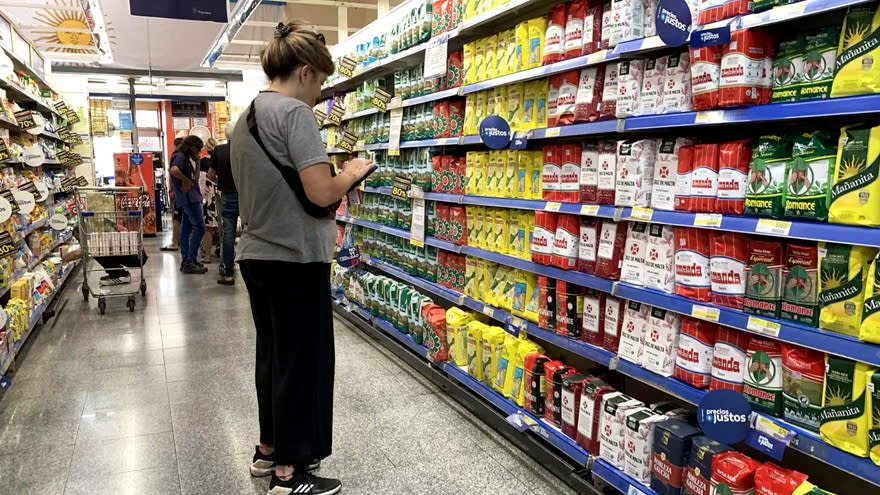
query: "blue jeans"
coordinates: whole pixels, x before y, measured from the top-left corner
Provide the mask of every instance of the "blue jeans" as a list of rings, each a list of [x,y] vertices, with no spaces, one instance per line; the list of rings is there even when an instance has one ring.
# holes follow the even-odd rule
[[[181,255],[184,263],[195,263],[198,259],[198,253],[200,245],[206,230],[203,207],[201,203],[194,202],[182,206],[183,216],[181,222],[179,244]]]
[[[239,212],[239,197],[238,193],[222,193],[221,198],[222,204],[221,208],[222,228],[222,252],[224,276],[232,277],[234,273],[235,245]]]

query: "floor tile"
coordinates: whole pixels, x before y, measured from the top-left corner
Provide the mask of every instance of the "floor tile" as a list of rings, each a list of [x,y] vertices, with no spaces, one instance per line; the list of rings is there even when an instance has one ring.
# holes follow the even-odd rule
[[[87,477],[72,477],[68,480],[64,495],[92,495],[100,493],[134,495],[175,495],[180,493],[180,482],[178,469],[175,465],[160,469],[147,469],[116,474],[102,475]]]
[[[127,437],[108,440],[96,439],[85,440],[78,438],[74,454],[74,458],[70,468],[70,475],[74,478],[86,478],[154,468],[159,469],[169,469],[177,465],[177,460],[172,432],[166,432],[149,435]]]

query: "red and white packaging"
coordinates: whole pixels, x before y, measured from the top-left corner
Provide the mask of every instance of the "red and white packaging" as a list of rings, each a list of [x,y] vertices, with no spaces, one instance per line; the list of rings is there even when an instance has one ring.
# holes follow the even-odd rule
[[[576,57],[581,55],[583,46],[584,24],[587,7],[587,0],[576,0],[567,4],[563,54],[563,58],[567,59]]]
[[[742,15],[752,13],[751,5],[755,2],[752,0],[725,0],[722,10],[722,19],[726,19]]]
[[[645,15],[643,0],[612,0],[612,22],[610,26],[610,32],[609,47],[613,47],[623,42],[644,37]]]
[[[572,144],[565,144],[561,146],[561,165],[560,188],[557,197],[559,201],[577,203],[580,196],[581,157],[582,151],[582,145],[574,143]]]
[[[693,110],[704,110],[718,107],[721,70],[721,63],[723,51],[723,45],[713,45],[704,47],[690,49],[691,75],[691,86],[693,97]]]
[[[531,246],[532,261],[536,263],[547,265],[551,263],[557,227],[557,220],[558,216],[556,213],[543,211],[536,211]]]
[[[713,352],[711,375],[709,390],[726,389],[742,392],[746,358],[746,352],[751,336],[747,333],[721,326],[717,328],[716,340]]]
[[[603,400],[608,394],[617,393],[612,386],[601,380],[594,380],[586,383],[582,392],[579,410],[577,443],[592,455],[597,456],[599,452],[600,445],[599,424],[601,416],[601,409]]]
[[[562,151],[561,146],[557,145],[543,147],[542,189],[542,196],[545,201],[558,201],[561,184],[561,165]]]
[[[603,340],[602,347],[610,352],[617,353],[619,348],[620,336],[623,320],[623,310],[625,301],[619,298],[608,295],[605,298],[605,315],[603,329]]]
[[[589,0],[586,7],[583,25],[582,45],[580,55],[587,55],[593,53],[602,49],[603,25],[603,2],[600,0]]]
[[[760,104],[770,104],[773,85],[773,65],[775,57],[776,40],[775,37],[768,32],[765,32],[765,40],[764,75],[762,87],[762,94]]]
[[[618,392],[605,395],[603,399],[602,410],[599,427],[600,431],[600,450],[599,455],[613,466],[620,470],[624,469],[624,455],[623,450],[625,442],[624,432],[626,416],[644,406],[643,402]]]
[[[748,239],[746,235],[732,232],[710,231],[710,240],[711,301],[715,304],[730,307],[741,310],[743,306],[743,301],[746,279],[746,264],[748,256]]]
[[[674,377],[699,389],[705,389],[709,387],[712,368],[712,360],[718,327],[716,324],[685,316],[682,316],[680,333],[674,373]]]
[[[600,142],[599,153],[598,179],[597,184],[597,202],[600,204],[613,205],[615,202],[616,180],[617,174],[617,141],[608,139]]]
[[[737,451],[717,453],[712,460],[711,493],[755,494],[755,471],[761,466],[759,462]],[[726,490],[717,489],[718,485],[724,485]]]
[[[601,40],[600,49],[607,49],[611,48],[610,42],[611,38],[611,30],[613,23],[613,13],[612,0],[605,0],[602,4]]]
[[[676,210],[681,210],[697,212],[714,212],[717,192],[718,176],[719,144],[700,144],[693,147],[693,153],[689,155],[683,148],[679,150],[678,187],[676,197]]]
[[[680,53],[667,56],[667,61],[663,87],[662,106],[664,113],[691,111],[693,108],[693,98],[691,86],[691,79],[690,56],[688,50]]]
[[[722,143],[720,146],[717,194],[714,211],[725,214],[743,214],[748,176],[752,153],[752,141],[748,139]]]
[[[566,24],[566,6],[563,2],[551,8],[548,18],[547,28],[545,32],[545,36],[543,56],[543,64],[546,65],[562,60],[564,52]]]
[[[656,13],[659,1],[660,0],[642,0],[644,15],[644,26],[643,37],[646,38],[658,35],[657,34],[656,17]]]
[[[574,122],[585,122],[598,120],[600,111],[600,106],[602,99],[605,66],[592,66],[581,69],[580,73],[575,105]]]
[[[630,222],[628,232],[627,238],[624,249],[620,280],[627,283],[638,286],[644,286],[645,270],[645,259],[647,251],[648,229],[648,224],[641,222]]]
[[[612,220],[602,220],[599,229],[599,239],[598,243],[596,269],[595,274],[600,277],[613,280],[618,280],[620,276],[622,257],[622,252],[626,241],[627,229],[627,222],[615,222]]]
[[[652,453],[655,424],[669,420],[668,416],[657,414],[648,408],[640,408],[638,412],[628,415],[626,427],[624,431],[625,442],[624,455],[625,461],[624,472],[641,484],[650,486],[652,466]]]
[[[598,234],[599,222],[596,218],[580,217],[580,233],[578,257],[578,271],[590,274],[595,273],[596,263],[596,256],[598,245]]]
[[[616,112],[616,118],[624,118],[637,115],[638,111],[637,103],[640,98],[641,90],[644,74],[645,60],[641,59],[634,59],[632,60],[621,60],[618,65],[618,92]]]
[[[599,347],[603,345],[604,333],[605,301],[606,293],[587,287],[583,297],[583,310],[582,325],[580,337],[581,341]]]
[[[582,147],[580,170],[579,188],[580,192],[579,199],[580,203],[596,204],[598,201],[598,185],[600,154],[600,142],[592,139],[584,143]]]
[[[725,45],[722,58],[719,100],[719,106],[737,106],[759,104],[763,97],[764,88],[766,84],[765,49],[767,44],[765,31],[744,29],[731,32],[731,42]]]
[[[560,361],[550,361],[545,364],[545,377],[544,375],[546,389],[544,415],[544,419],[549,423],[561,429],[562,422],[561,417],[561,405],[563,380],[566,376],[577,373],[575,369],[566,365]]]
[[[668,293],[673,293],[675,289],[674,280],[674,264],[675,254],[674,227],[660,224],[649,224],[647,236],[645,262],[645,287],[662,291]]]
[[[723,19],[724,6],[725,0],[701,0],[697,24],[703,25],[715,22]]]
[[[560,75],[559,86],[559,91],[557,96],[556,111],[557,119],[555,125],[567,125],[574,122],[577,97],[580,78],[580,72],[577,70],[571,70]]]
[[[548,80],[547,114],[547,127],[554,127],[558,125],[558,115],[557,106],[561,83],[561,75],[552,75]]]
[[[643,78],[640,97],[637,102],[637,114],[642,115],[660,114],[665,113],[664,100],[664,85],[666,81],[666,71],[668,56],[661,56],[659,57],[647,59],[645,63],[645,70]]]
[[[602,96],[602,100],[600,104],[600,118],[607,119],[616,118],[618,93],[618,64],[614,62],[605,65],[605,75],[603,83]]]
[[[675,358],[678,346],[679,334],[681,323],[681,318],[678,314],[659,308],[652,308],[648,320],[644,341],[643,354],[641,363],[644,368],[665,377],[669,377],[674,374]]]
[[[654,167],[657,151],[657,139],[642,139],[640,140],[628,140],[618,142],[617,176],[616,180],[615,205],[620,206],[639,206],[646,207],[650,205],[654,172]]]
[[[709,301],[711,292],[711,281],[709,265],[710,250],[709,231],[700,229],[683,227],[677,227],[675,231],[675,293],[688,298],[701,301]]]
[[[770,462],[767,462],[756,469],[754,478],[755,480],[755,495],[790,495],[809,478],[807,475],[797,471],[785,469]]]
[[[625,306],[619,346],[617,353],[619,357],[638,365],[642,364],[643,347],[648,321],[648,316],[651,309],[649,305],[633,301],[628,301]]]
[[[563,378],[562,396],[561,405],[562,427],[562,432],[573,440],[577,439],[577,429],[579,417],[579,408],[583,389],[588,379],[582,375],[576,373]]]
[[[685,138],[664,138],[659,142],[655,163],[650,206],[655,209],[664,210],[674,210],[678,173],[679,154],[681,148],[692,144],[692,140]]]
[[[568,270],[577,269],[579,258],[580,217],[576,215],[559,215],[557,221],[557,228],[555,234],[553,253],[551,264],[560,268]]]

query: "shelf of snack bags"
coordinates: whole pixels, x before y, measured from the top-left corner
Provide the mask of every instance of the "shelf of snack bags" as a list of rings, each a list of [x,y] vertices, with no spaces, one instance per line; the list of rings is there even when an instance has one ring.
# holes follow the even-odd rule
[[[750,14],[741,15],[731,19],[721,20],[702,27],[711,27],[729,23],[733,30],[750,28],[797,20],[803,17],[825,13],[862,4],[869,3],[874,0],[802,0],[782,5],[778,1],[773,8]]]
[[[398,237],[408,239],[410,238],[410,232],[404,230],[391,227],[349,216],[343,216],[337,215],[336,220],[368,228]],[[446,250],[451,252],[460,253],[462,247],[449,242],[431,237],[426,237],[425,242],[426,244]]]

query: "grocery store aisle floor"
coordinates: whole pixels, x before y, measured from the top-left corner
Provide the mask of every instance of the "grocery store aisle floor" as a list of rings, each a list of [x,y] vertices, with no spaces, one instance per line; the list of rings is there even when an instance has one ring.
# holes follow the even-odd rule
[[[94,299],[84,304],[77,279],[73,279],[58,307],[58,315],[33,336],[13,378],[12,386],[0,401],[0,492],[19,495],[121,493],[129,495],[265,494],[269,480],[251,478],[247,468],[258,436],[253,378],[254,333],[245,286],[224,287],[216,284],[217,263],[210,265],[210,272],[203,276],[178,274],[176,254],[158,252],[159,241],[150,239],[146,303],[138,296],[138,308],[131,314],[122,300],[108,300],[107,315],[99,315]],[[361,333],[336,320],[337,355],[334,452],[324,463],[320,473],[342,478],[345,494],[548,494],[570,493],[561,482],[481,423],[470,420],[466,411],[385,351],[364,339]]]

